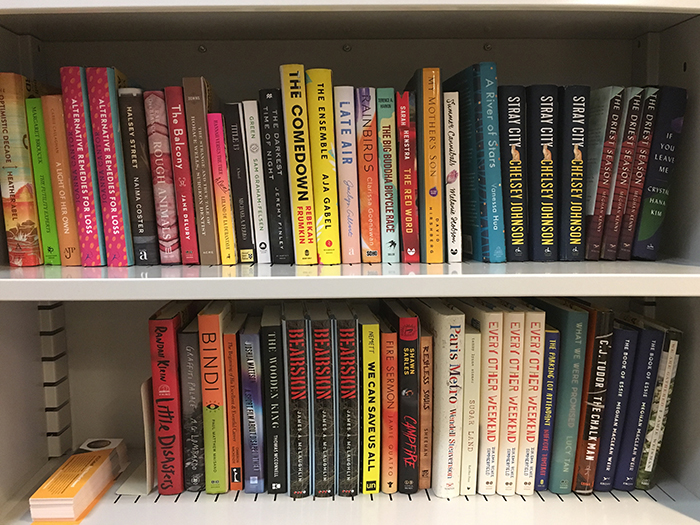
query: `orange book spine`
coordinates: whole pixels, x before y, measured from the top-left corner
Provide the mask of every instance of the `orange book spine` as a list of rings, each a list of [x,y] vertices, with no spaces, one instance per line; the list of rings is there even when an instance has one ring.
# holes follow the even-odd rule
[[[419,490],[431,488],[432,458],[432,431],[433,401],[433,338],[431,334],[423,333],[420,339],[420,373],[419,377],[420,385],[419,416],[420,440],[419,473],[418,486]]]
[[[397,347],[397,332],[381,332],[381,364],[382,368],[381,385],[382,398],[381,407],[381,441],[382,447],[381,456],[381,491],[387,494],[397,493],[398,471],[398,372]]]
[[[243,466],[241,408],[239,378],[238,356],[237,333],[225,333],[223,336],[224,362],[226,374],[226,390],[228,403],[226,408],[228,429],[229,447],[230,490],[244,490],[242,474]]]

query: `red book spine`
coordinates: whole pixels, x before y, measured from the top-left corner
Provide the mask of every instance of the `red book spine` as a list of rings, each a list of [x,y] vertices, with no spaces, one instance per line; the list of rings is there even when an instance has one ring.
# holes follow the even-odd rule
[[[200,264],[196,229],[192,180],[190,165],[183,91],[182,87],[178,86],[165,87],[165,97],[168,116],[169,133],[174,185],[175,189],[182,262],[184,264]]]
[[[381,437],[380,441],[382,449],[380,457],[381,463],[381,491],[387,494],[396,493],[398,488],[398,381],[399,367],[397,353],[397,332],[382,332],[381,334],[381,389],[382,393],[381,408]]]
[[[159,493],[167,495],[178,494],[184,491],[184,471],[182,435],[181,403],[178,362],[177,332],[180,327],[180,315],[170,319],[150,319],[149,324],[154,404],[157,484]]]
[[[418,223],[417,188],[416,126],[415,119],[410,119],[411,103],[410,99],[412,94],[408,92],[396,94],[398,158],[399,177],[397,183],[399,190],[401,221],[401,262],[408,263],[420,263],[420,244]]]

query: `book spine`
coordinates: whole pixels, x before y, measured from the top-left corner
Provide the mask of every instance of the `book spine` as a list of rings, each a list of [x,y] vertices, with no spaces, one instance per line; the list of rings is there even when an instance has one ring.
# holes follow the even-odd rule
[[[236,233],[236,239],[239,251],[239,259],[241,263],[255,263],[255,242],[252,222],[251,205],[248,183],[248,171],[245,135],[243,128],[243,111],[241,102],[224,105],[224,119],[226,126],[226,135],[230,174],[231,188],[234,205],[234,222]],[[281,198],[287,198],[285,193]]]
[[[505,311],[503,318],[503,336],[502,377],[500,427],[496,492],[502,496],[515,495],[518,467],[518,454],[519,450],[522,397],[523,385],[523,360],[525,332],[525,313]]]
[[[542,262],[557,261],[559,254],[558,244],[559,240],[557,219],[558,215],[558,176],[557,172],[558,138],[558,90],[556,86],[548,85],[538,85],[527,88],[528,132],[528,188],[530,208],[529,226],[530,230],[530,260]]]
[[[182,411],[182,438],[184,458],[184,488],[190,491],[199,491],[205,488],[204,446],[203,437],[201,375],[199,349],[199,335],[197,331],[187,332],[182,331],[178,335],[178,346],[180,370],[181,403]]]
[[[97,67],[99,68],[86,68],[87,85],[95,155],[103,223],[107,260],[108,266],[131,266],[134,262],[130,223],[127,219],[129,215],[122,147],[118,117],[118,108],[117,83],[123,83],[124,79],[118,79],[113,68]]]
[[[506,255],[507,261],[527,261],[529,256],[528,237],[528,218],[526,136],[527,117],[526,94],[524,86],[499,86],[498,93],[500,123],[499,121],[501,152],[501,178],[503,182],[503,196],[505,225]]]
[[[181,261],[175,190],[173,176],[167,125],[167,115],[164,95],[162,91],[146,91],[144,95],[144,102],[147,128],[154,199],[156,204],[155,211],[158,233],[160,260],[161,264],[179,264]]]
[[[415,102],[415,93],[409,91],[396,94],[398,150],[398,158],[401,225],[401,263],[420,263],[420,246],[418,208],[417,158]]]
[[[446,245],[448,262],[452,263],[462,262],[462,246],[460,176],[460,156],[459,117],[459,96],[457,92],[443,92],[444,102],[445,180]]]
[[[198,319],[202,390],[204,440],[205,460],[205,489],[208,494],[226,493],[230,487],[228,452],[228,432],[226,412],[227,402],[225,379],[225,370],[222,335],[220,316],[215,314],[200,315]]]
[[[298,64],[280,65],[280,72],[282,89],[288,166],[295,245],[295,261],[297,265],[308,265],[317,264],[318,259],[315,230],[316,223],[314,209],[314,200],[311,173],[309,138],[309,127],[307,117],[307,108],[304,67]]]
[[[420,359],[419,382],[420,386],[419,399],[419,425],[420,447],[418,489],[421,490],[431,488],[432,475],[433,435],[433,406],[434,402],[433,391],[433,336],[428,333],[422,333],[420,339]]]
[[[559,164],[560,188],[559,245],[559,261],[584,261],[585,249],[584,190],[588,148],[587,143],[587,116],[590,103],[590,88],[586,86],[569,86],[559,88],[560,106],[560,141]]]
[[[262,326],[261,331],[263,365],[265,430],[265,443],[268,492],[272,494],[282,494],[287,492],[287,455],[286,390],[286,379],[284,371],[281,324],[273,326]]]
[[[53,194],[53,202],[55,209],[61,260],[61,264],[65,266],[80,266],[80,246],[75,204],[71,178],[62,99],[61,95],[48,95],[41,98],[47,142],[47,151]]]
[[[338,184],[335,145],[335,132],[333,102],[332,74],[330,69],[307,69],[306,74],[306,91],[308,107],[310,148],[316,225],[315,229],[319,264],[341,264],[340,234],[338,204]]]
[[[402,365],[399,377],[399,446],[398,491],[407,494],[417,493],[418,488],[420,448],[420,368],[419,329],[417,317],[404,317],[399,319],[398,334],[398,351]]]
[[[208,113],[207,118],[209,149],[213,179],[214,199],[217,221],[221,260],[222,264],[234,264],[238,262],[230,182],[225,143],[225,135],[222,115],[218,113]]]
[[[548,490],[549,485],[550,464],[552,448],[553,432],[557,398],[557,384],[560,353],[560,333],[556,330],[547,329],[545,333],[544,346],[543,382],[540,413],[539,433],[538,440],[535,473],[535,490],[540,491]]]
[[[42,245],[43,250],[44,264],[51,265],[61,265],[61,260],[53,198],[52,183],[49,170],[49,161],[47,157],[47,145],[41,99],[33,98],[25,101],[27,117],[28,137],[32,168],[36,193],[36,199]]]
[[[338,460],[338,484],[337,491],[339,496],[354,496],[358,494],[360,485],[360,473],[359,430],[361,425],[360,414],[360,402],[359,373],[360,369],[357,327],[355,320],[339,320],[337,323],[338,403],[336,428],[338,432],[337,446]]]
[[[260,90],[259,95],[261,130],[261,138],[263,155],[265,182],[265,192],[268,216],[268,226],[270,230],[271,256],[273,264],[293,264],[294,260],[291,214],[289,199],[289,189],[284,134],[282,123],[283,118],[281,93],[279,89]]]
[[[286,325],[287,357],[287,365],[289,381],[289,460],[289,492],[291,497],[298,498],[309,496],[311,492],[311,460],[310,427],[309,368],[305,320],[287,320]]]
[[[362,379],[362,402],[361,406],[362,414],[361,420],[362,428],[362,456],[360,461],[362,470],[362,493],[367,494],[379,493],[380,487],[381,453],[380,420],[381,412],[380,368],[380,336],[378,324],[362,324],[361,329],[362,346],[361,353]],[[399,464],[399,482],[401,478],[401,464]]]
[[[136,265],[154,265],[160,262],[154,199],[149,157],[148,140],[142,90],[123,88],[119,90],[120,123],[123,148],[126,161],[125,165],[126,185],[130,207],[129,212]]]
[[[599,443],[607,393],[609,356],[611,352],[613,315],[612,311],[598,311],[596,316],[594,332],[589,329],[588,337],[589,339],[583,377],[582,401],[576,455],[574,466],[573,491],[582,494],[592,494],[594,485],[596,464],[599,451]],[[591,345],[590,338],[594,339]]]
[[[314,497],[329,497],[335,494],[336,465],[335,442],[335,412],[334,365],[331,330],[331,323],[329,319],[311,321],[311,329],[313,376],[314,460]]]
[[[243,467],[245,493],[261,493],[265,491],[265,471],[263,410],[262,395],[261,360],[259,332],[249,334],[247,330],[240,334],[241,395],[242,409],[244,416],[243,448],[244,466]]]
[[[97,176],[87,93],[87,86],[84,67],[64,67],[60,70],[66,132],[74,196],[77,207],[77,219],[79,228],[80,250],[82,266],[103,266],[105,262],[105,250],[101,211],[99,199]],[[6,219],[6,227],[12,223]]]
[[[678,346],[681,333],[670,329],[666,334],[667,344],[665,343],[660,359],[659,368],[654,395],[655,402],[651,405],[650,414],[635,484],[635,488],[645,490],[652,488],[655,482],[655,473],[658,461],[658,456],[663,437],[678,366]]]
[[[600,439],[600,451],[595,472],[594,491],[611,491],[617,462],[619,446],[629,398],[629,391],[635,359],[638,331],[631,329],[618,328],[614,330],[610,361],[609,376],[609,386],[611,393],[606,403]]]
[[[171,86],[164,89],[167,112],[170,146],[176,198],[182,264],[199,264],[199,249],[198,245],[193,192],[192,175],[190,166],[189,149],[187,138],[187,128],[183,90],[180,86]]]
[[[244,125],[246,133],[246,140],[250,199],[255,241],[257,262],[263,264],[271,264],[272,260],[270,249],[270,243],[267,214],[267,207],[264,186],[264,173],[261,146],[261,138],[258,111],[258,103],[255,99],[242,102],[244,117]]]
[[[543,312],[526,312],[525,317],[525,329],[526,337],[524,343],[523,359],[522,402],[522,414],[520,418],[520,432],[515,493],[522,495],[530,495],[534,494],[541,407],[545,342],[545,316]]]
[[[243,467],[243,432],[241,395],[239,365],[239,355],[238,334],[232,333],[223,333],[223,340],[225,379],[227,402],[226,409],[228,448],[228,457],[230,490],[244,490]]]
[[[160,494],[179,494],[185,489],[183,475],[184,470],[183,453],[181,397],[178,369],[178,344],[177,331],[179,327],[179,318],[158,320],[154,319],[149,321],[149,326],[154,403],[157,487]]]
[[[200,264],[205,265],[217,265],[221,263],[212,184],[213,183],[208,145],[207,113],[210,105],[210,98],[206,81],[201,77],[184,77],[183,82],[183,93],[185,104],[185,114],[187,121],[187,131],[195,208]]]
[[[397,378],[399,369],[397,351],[397,332],[381,332],[381,362],[382,366],[381,387],[382,392],[381,409],[381,491],[386,494],[392,494],[397,492],[398,476],[398,389]]]
[[[350,86],[334,86],[336,138],[339,161],[337,168],[338,176],[339,205],[342,264],[355,264],[361,262],[360,234],[360,221],[358,187],[358,166],[356,125],[354,97],[354,88]]]
[[[656,126],[650,149],[644,186],[635,238],[631,255],[636,259],[657,260],[659,244],[661,238],[660,231],[666,212],[670,184],[679,145],[687,99],[687,91],[682,88],[664,86],[660,88]]]
[[[594,92],[591,99],[590,148],[586,184],[586,250],[585,259],[590,260],[599,260],[604,226],[605,214],[610,193],[615,153],[619,132],[622,109],[623,88],[609,87]]]
[[[462,424],[463,432],[461,454],[461,466],[459,495],[476,495],[477,483],[479,439],[480,403],[481,339],[481,334],[477,332],[469,332],[465,330],[464,349],[464,376],[463,411]]]
[[[637,354],[631,380],[627,413],[624,421],[621,440],[619,445],[618,458],[613,480],[612,488],[618,490],[632,490],[635,485],[640,461],[655,391],[663,342],[663,333],[655,330],[645,329],[640,332],[638,339]]]
[[[376,103],[376,93],[374,88],[355,88],[355,104],[357,151],[363,153],[358,158],[359,207],[360,211],[361,245],[361,258],[363,263],[381,262],[382,258],[381,245],[381,221],[379,191],[377,128]]]
[[[638,140],[636,145],[634,163],[630,180],[627,200],[622,221],[617,258],[621,260],[630,260],[639,211],[641,204],[651,144],[654,132],[658,105],[657,102],[659,87],[647,87],[644,92],[644,101]]]
[[[380,173],[380,195],[382,262],[395,263],[400,263],[399,216],[397,177],[396,117],[395,96],[394,88],[378,88],[376,92],[377,98],[377,136]]]

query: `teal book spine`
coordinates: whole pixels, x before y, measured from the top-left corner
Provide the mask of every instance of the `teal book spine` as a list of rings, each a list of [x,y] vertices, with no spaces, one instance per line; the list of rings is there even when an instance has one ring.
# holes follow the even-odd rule
[[[400,263],[399,220],[399,207],[397,185],[397,162],[395,92],[393,88],[376,88],[377,107],[378,139],[380,181],[381,228],[382,262],[393,263]]]
[[[560,331],[560,343],[559,370],[552,447],[548,488],[550,492],[557,494],[566,494],[572,491],[576,447],[578,432],[586,346],[586,338],[588,323],[588,312],[555,299],[533,299],[529,301],[546,312],[547,323]]]

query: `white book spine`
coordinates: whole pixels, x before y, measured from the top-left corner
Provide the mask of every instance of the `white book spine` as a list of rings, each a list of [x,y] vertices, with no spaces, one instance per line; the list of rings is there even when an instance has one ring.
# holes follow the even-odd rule
[[[464,368],[463,419],[463,432],[461,462],[460,495],[476,495],[477,483],[479,436],[480,381],[481,369],[481,336],[480,332],[467,325],[468,321],[465,321],[464,344]]]
[[[243,101],[244,123],[247,152],[250,200],[255,236],[257,262],[261,264],[271,264],[271,254],[269,244],[269,234],[264,183],[264,174],[258,112],[258,104],[257,100]]]
[[[447,238],[447,254],[449,263],[462,262],[461,202],[460,191],[460,172],[459,101],[457,92],[443,92],[444,109],[445,183],[445,219]]]
[[[356,141],[354,90],[353,86],[334,86],[336,136],[336,147],[338,183],[338,199],[340,218],[342,261],[345,264],[361,263],[360,236],[360,225]]]
[[[521,412],[523,416],[520,422],[520,437],[516,485],[516,493],[525,496],[534,494],[537,449],[539,444],[539,432],[542,389],[545,323],[545,313],[539,310],[526,312],[525,317],[525,331],[523,363],[522,402]]]
[[[521,411],[521,406],[523,351],[523,342],[525,319],[525,313],[521,311],[506,310],[503,315],[503,341],[501,405],[497,489],[497,493],[504,496],[515,495]]]

